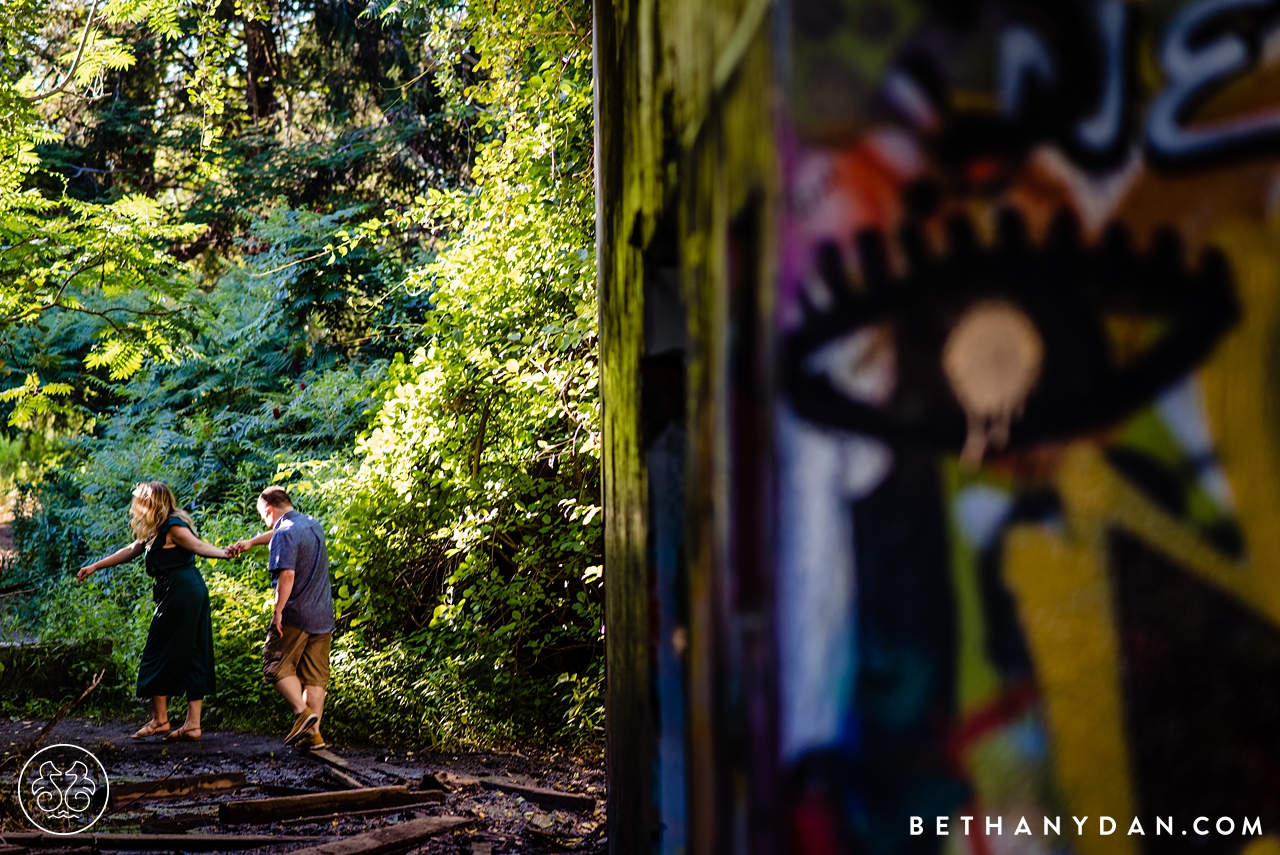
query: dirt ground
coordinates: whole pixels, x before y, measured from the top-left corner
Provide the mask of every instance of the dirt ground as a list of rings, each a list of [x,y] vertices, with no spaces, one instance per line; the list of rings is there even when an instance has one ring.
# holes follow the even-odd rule
[[[392,814],[332,820],[218,827],[217,805],[235,799],[342,788],[320,760],[283,745],[279,737],[206,730],[200,742],[166,743],[156,737],[135,741],[129,736],[141,723],[68,718],[60,722],[42,744],[71,743],[92,751],[104,765],[112,784],[210,773],[245,772],[248,788],[178,800],[149,801],[136,808],[110,809],[93,832],[131,832],[155,830],[180,817],[186,825],[208,816],[208,825],[185,828],[186,833],[282,834],[319,836],[356,834],[420,816],[443,815],[467,817],[474,821],[453,832],[442,834],[412,851],[413,855],[529,853],[533,855],[566,852],[604,853],[607,848],[603,771],[597,766],[563,754],[439,753],[329,743],[329,749],[367,776],[372,772],[384,780],[369,781],[381,785],[406,783],[414,790],[423,776],[443,771],[466,777],[505,776],[520,783],[593,796],[595,811],[544,810],[520,797],[485,789],[476,784],[457,786],[439,805]],[[38,720],[0,720],[0,757],[27,746],[46,722]],[[0,774],[0,785],[8,792],[16,785],[17,771],[12,764]],[[253,851],[274,855],[302,845],[295,844]]]

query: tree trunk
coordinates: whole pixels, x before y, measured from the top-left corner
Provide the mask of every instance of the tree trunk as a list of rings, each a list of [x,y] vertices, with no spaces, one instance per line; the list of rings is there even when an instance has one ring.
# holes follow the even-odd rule
[[[272,20],[263,20],[246,16],[244,23],[247,63],[247,97],[249,112],[255,124],[273,114],[279,107],[275,91],[275,81],[280,72],[278,48]]]

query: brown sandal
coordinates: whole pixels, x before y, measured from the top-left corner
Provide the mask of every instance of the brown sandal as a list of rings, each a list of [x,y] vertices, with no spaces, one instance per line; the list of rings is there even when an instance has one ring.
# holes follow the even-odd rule
[[[199,741],[201,738],[202,730],[193,728],[190,729],[182,728],[173,731],[163,738],[167,741]],[[192,735],[193,731],[198,735]]]
[[[170,732],[171,726],[168,720],[159,724],[153,719],[148,721],[145,725],[132,735],[132,739],[140,739],[157,734],[164,734]]]

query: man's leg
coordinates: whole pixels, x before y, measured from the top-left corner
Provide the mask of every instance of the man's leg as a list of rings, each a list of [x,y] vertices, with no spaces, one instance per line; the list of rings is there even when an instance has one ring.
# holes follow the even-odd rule
[[[285,738],[285,745],[295,745],[300,740],[306,740],[318,721],[318,716],[307,704],[301,682],[297,675],[289,675],[276,680],[276,688],[291,706],[296,715],[294,723]]]
[[[303,688],[302,696],[306,706],[316,713],[319,717],[314,726],[308,733],[320,733],[320,719],[323,715],[323,710],[326,693],[326,688],[319,686],[307,686]]]
[[[307,706],[319,716],[322,716],[328,680],[330,675],[331,634],[326,634],[310,636],[298,664],[298,673],[305,685],[304,696]],[[320,722],[318,718],[315,726],[307,732],[311,734],[320,734]]]
[[[297,670],[298,662],[308,640],[306,632],[285,625],[283,633],[278,633],[273,629],[269,632],[263,651],[264,655],[263,674],[267,681],[272,683],[297,716],[284,742],[290,746],[313,725],[316,719],[314,712],[308,709],[303,697],[302,680]]]
[[[302,683],[297,669],[306,645],[308,636],[299,630],[286,626],[283,633],[277,633],[274,628],[269,631],[263,650],[264,657],[263,670],[264,678],[273,685],[291,707],[296,715],[306,709],[303,697]]]
[[[275,687],[291,707],[296,715],[302,713],[308,706],[300,680],[296,675],[289,675],[278,679],[275,683]]]

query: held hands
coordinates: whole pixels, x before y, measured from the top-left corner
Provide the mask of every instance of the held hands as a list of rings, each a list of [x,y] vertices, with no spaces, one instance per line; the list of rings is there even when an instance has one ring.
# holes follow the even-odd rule
[[[225,558],[230,559],[237,558],[249,550],[252,545],[248,540],[240,540],[224,548]]]

